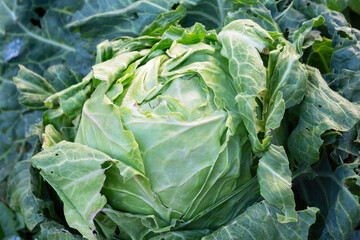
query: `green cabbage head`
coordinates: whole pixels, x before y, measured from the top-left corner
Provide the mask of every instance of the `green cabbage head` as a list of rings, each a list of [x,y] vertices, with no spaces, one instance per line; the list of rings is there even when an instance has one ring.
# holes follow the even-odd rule
[[[291,188],[291,174],[284,149],[280,130],[277,137],[275,130],[279,128],[285,109],[299,103],[305,94],[307,73],[306,67],[299,62],[303,37],[302,33],[311,29],[312,24],[296,33],[292,44],[275,32],[268,32],[251,20],[237,20],[225,26],[220,32],[206,31],[200,23],[186,29],[173,26],[136,38],[122,38],[101,43],[97,49],[97,62],[90,73],[81,82],[51,96],[45,101],[46,105],[72,119],[74,138],[54,121],[47,125],[43,136],[45,149],[33,157],[32,163],[56,192],[62,202],[67,223],[88,239],[116,237],[120,239],[198,239],[229,223],[249,207],[264,199],[279,210],[271,210],[275,221],[285,224],[302,221],[295,209],[294,197]],[[315,210],[308,214],[307,222],[315,221]],[[270,217],[270,207],[263,213]]]

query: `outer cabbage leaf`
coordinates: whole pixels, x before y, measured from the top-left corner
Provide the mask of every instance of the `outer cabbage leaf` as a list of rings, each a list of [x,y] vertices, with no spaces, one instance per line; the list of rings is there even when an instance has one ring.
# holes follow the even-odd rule
[[[37,225],[45,220],[44,212],[45,204],[43,200],[39,198],[40,196],[39,189],[35,186],[39,184],[37,179],[32,175],[31,166],[31,162],[27,160],[20,162],[16,164],[11,174],[7,189],[7,195],[8,201],[12,209],[19,211],[22,215],[24,219],[26,225],[28,229],[33,230]]]
[[[82,145],[74,143],[69,143],[64,141],[43,151],[32,158],[33,165],[39,169],[41,175],[55,190],[63,202],[65,217],[70,227],[76,228],[86,237],[90,239],[95,239],[93,232],[95,228],[93,220],[97,213],[102,209],[106,202],[106,198],[99,193],[103,186],[105,179],[104,170],[101,165],[107,162],[111,163],[114,161],[105,154]]]
[[[299,62],[302,52],[301,48],[303,44],[305,36],[311,29],[315,25],[320,23],[324,20],[320,17],[304,23],[300,29],[294,33],[294,45],[282,39],[283,45],[270,52],[267,72],[265,69],[263,61],[259,53],[262,51],[267,52],[269,48],[274,48],[271,37],[268,33],[255,23],[249,20],[240,20],[234,21],[227,25],[219,34],[219,41],[223,46],[222,51],[222,55],[229,59],[229,71],[233,79],[233,84],[238,93],[236,98],[238,102],[239,108],[238,112],[241,116],[249,133],[250,138],[254,152],[260,152],[266,150],[271,142],[271,131],[279,127],[284,114],[285,108],[288,108],[300,102],[304,96],[306,81],[306,73],[304,65]],[[262,140],[258,137],[258,132],[265,132],[264,136]],[[263,102],[259,104],[259,99]]]
[[[310,18],[315,17],[321,15],[324,17],[328,32],[332,39],[332,42],[334,49],[330,62],[330,66],[336,73],[340,73],[344,69],[353,70],[357,71],[360,67],[359,62],[360,55],[359,54],[360,50],[359,49],[360,31],[354,28],[349,27],[348,23],[343,14],[335,11],[331,11],[325,4],[320,4],[312,1],[298,0],[294,2],[294,7]]]
[[[95,230],[94,219],[104,206],[108,198],[109,203],[116,208],[131,208],[135,211],[146,212],[149,208],[154,215],[144,216],[141,224],[154,231],[165,231],[170,229],[169,223],[172,218],[176,219],[177,213],[164,207],[157,197],[151,191],[148,179],[139,172],[123,163],[113,159],[101,152],[80,144],[63,141],[47,149],[32,158],[33,164],[40,169],[40,173],[43,177],[55,190],[64,204],[64,211],[66,220],[70,226],[78,230],[87,238],[94,239],[93,230]],[[126,222],[122,223],[125,228],[129,228],[133,221],[140,217],[136,215],[126,226]],[[123,193],[133,192],[132,194],[123,196]]]
[[[40,226],[40,231],[37,235],[36,233],[36,238],[40,240],[54,239],[63,240],[79,240],[84,239],[78,235],[71,233],[63,226],[57,222],[53,221],[48,221],[43,223]]]
[[[302,50],[305,39],[309,33],[310,33],[312,28],[315,27],[321,26],[324,22],[324,18],[322,16],[318,16],[302,23],[301,27],[295,31],[293,36],[292,39],[292,40],[294,43],[298,52],[302,54]],[[305,47],[308,47],[309,43],[308,44],[307,43]]]
[[[206,26],[207,29],[220,29],[223,25],[225,19],[228,12],[231,8],[230,4],[231,0],[199,0],[195,6],[187,10],[187,13],[185,18],[181,20],[180,24],[185,27],[189,27],[193,25],[198,22]]]
[[[182,2],[177,8],[172,11],[160,14],[154,21],[143,29],[141,35],[152,36],[160,36],[171,26],[176,24],[177,23],[186,16],[186,7],[184,3]]]
[[[325,223],[325,228],[321,236],[321,239],[348,239],[352,231],[356,228],[360,221],[360,212],[359,197],[356,195],[352,195],[348,189],[342,187],[339,191],[335,201],[336,201],[329,210]],[[359,186],[359,176],[355,173],[354,169],[359,167],[359,163],[354,163],[352,164],[345,164],[337,168],[334,174],[343,186],[347,180],[351,179],[355,179],[358,186]],[[348,229],[348,231],[337,231],[334,229]]]
[[[270,57],[268,70],[268,74],[269,78],[267,82],[268,96],[268,105],[275,101],[278,93],[281,92],[284,100],[285,106],[287,108],[291,107],[297,104],[302,100],[305,93],[306,83],[306,74],[305,67],[299,60],[300,56],[293,45],[288,44],[279,50],[271,52],[269,57]],[[267,115],[271,115],[268,112]]]
[[[265,89],[266,79],[266,71],[259,53],[260,52],[269,47],[273,40],[269,34],[256,23],[250,20],[236,20],[225,26],[219,34],[218,38],[223,47],[221,52],[223,56],[229,59],[229,71],[232,77],[233,85],[237,92],[239,93],[236,98],[239,108],[239,113],[249,133],[250,140],[254,151],[257,152],[261,151],[267,148],[269,144],[269,139],[265,139],[261,143],[257,136],[258,129],[256,129],[255,103],[255,99],[259,93]]]
[[[360,83],[359,85],[360,79],[360,71],[343,70],[340,74],[330,73],[324,76],[330,87],[332,89],[345,98],[352,102],[360,104]]]
[[[26,109],[20,107],[16,99],[17,97],[17,93],[14,84],[6,82],[3,82],[0,86],[0,100],[1,104],[0,125],[0,181],[3,181],[11,171],[17,161],[23,160],[29,157],[32,153],[37,139],[31,134],[30,129],[33,124],[41,120],[41,112],[36,111],[32,112],[26,111]]]
[[[103,38],[114,39],[120,35],[127,36],[138,36],[142,31],[144,27],[152,23],[157,17],[159,15],[170,11],[174,4],[179,2],[174,0],[168,1],[164,0],[146,1],[129,1],[121,0],[113,2],[111,1],[93,0],[95,1],[86,1],[82,9],[74,14],[72,21],[67,24],[67,27],[80,32],[82,37],[90,39],[90,46],[95,47]],[[185,2],[188,8],[197,4],[197,0],[191,0]],[[99,34],[98,27],[99,27],[103,30]],[[117,24],[107,24],[110,23],[116,23]]]
[[[293,1],[289,4],[283,4],[279,6],[276,5],[275,1],[270,1],[266,3],[267,7],[271,7],[272,11],[272,15],[274,19],[279,26],[285,38],[292,40],[295,31],[296,31],[300,28],[302,23],[308,20],[306,16],[304,14],[293,7],[294,1]]]
[[[228,13],[227,18],[225,22],[226,24],[237,19],[249,19],[257,23],[263,28],[268,31],[281,32],[280,28],[274,20],[269,9],[265,7],[264,3],[258,1],[240,0],[242,1],[236,0],[238,1],[232,1],[232,10]]]
[[[359,104],[360,102],[360,96],[359,71],[343,70],[341,74],[329,73],[324,76],[329,85],[333,90],[337,92],[342,96],[352,102]],[[340,156],[335,158],[335,160],[344,159],[348,158],[347,154],[349,153],[355,156],[360,156],[359,148],[360,150],[359,131],[359,123],[348,131],[341,134],[337,136],[335,142],[331,144],[333,144],[335,148],[333,153]]]
[[[312,236],[313,238],[322,239],[349,239],[352,232],[359,223],[360,215],[360,208],[358,198],[358,194],[353,194],[347,184],[351,184],[352,181],[359,187],[359,177],[356,173],[360,163],[358,161],[348,164],[344,164],[336,168],[334,172],[332,171],[325,154],[324,153],[322,161],[315,167],[316,177],[310,177],[305,175],[295,180],[295,187],[299,190],[301,198],[305,200],[307,204],[318,207],[320,210],[320,214],[324,220],[319,222],[317,227]],[[318,194],[320,190],[322,194]]]
[[[1,200],[0,205],[0,238],[4,239],[8,239],[17,238],[18,236],[17,230],[22,227],[17,220],[14,212],[12,212]]]
[[[309,76],[307,91],[303,102],[301,103],[299,111],[299,122],[297,126],[290,136],[288,142],[289,149],[297,161],[310,164],[317,162],[319,159],[319,149],[323,142],[321,135],[327,130],[332,129],[340,131],[349,131],[359,120],[359,106],[353,104],[329,88],[325,81],[321,76],[319,71],[313,68],[307,67]]]
[[[295,210],[295,204],[294,195],[291,189],[291,172],[289,168],[289,163],[285,152],[283,148],[275,145],[271,145],[269,150],[263,153],[262,157],[259,161],[259,164],[257,170],[257,175],[259,182],[261,194],[271,205],[275,206],[283,211],[285,215],[276,214],[280,223],[298,222],[298,217]]]
[[[298,212],[299,218],[299,222],[285,223],[278,223],[276,215],[280,213],[280,210],[264,201],[250,207],[243,213],[234,219],[234,221],[224,227],[219,229],[210,235],[209,235],[201,239],[206,240],[229,239],[235,239],[239,238],[244,239],[260,239],[265,236],[270,239],[308,239],[308,232],[311,225],[315,222],[316,216],[317,208],[310,208]]]
[[[19,103],[30,108],[35,109],[43,108],[45,99],[47,99],[51,95],[55,93],[55,90],[44,78],[20,65],[20,69],[17,76],[14,79],[14,83],[15,83],[20,94],[18,98],[19,99]]]
[[[19,102],[31,109],[46,109],[47,105],[51,107],[56,98],[61,108],[68,116],[73,117],[77,115],[86,98],[86,96],[90,91],[90,86],[88,86],[90,78],[84,78],[82,82],[79,82],[79,76],[64,65],[54,65],[45,71],[44,75],[48,78],[46,79],[33,72],[21,65],[18,75],[14,77],[14,81],[20,94],[19,97]]]

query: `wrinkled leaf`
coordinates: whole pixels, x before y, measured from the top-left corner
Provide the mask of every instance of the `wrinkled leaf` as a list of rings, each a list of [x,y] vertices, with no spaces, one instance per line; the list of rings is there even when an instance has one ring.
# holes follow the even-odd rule
[[[318,70],[308,67],[307,70],[309,75],[307,91],[303,102],[301,103],[299,111],[299,122],[296,128],[291,134],[289,138],[288,145],[291,152],[293,154],[297,161],[310,164],[317,162],[319,159],[319,149],[323,142],[321,135],[327,130],[332,129],[340,131],[349,131],[359,120],[359,107],[353,104],[330,89],[327,85],[325,81],[321,76]]]
[[[74,143],[69,143],[64,141],[46,149],[32,158],[33,165],[40,170],[40,174],[55,190],[64,203],[64,212],[69,226],[77,229],[86,237],[90,239],[96,239],[92,232],[95,228],[93,220],[97,213],[102,209],[106,202],[106,198],[99,193],[105,180],[104,170],[102,164],[113,161],[108,156],[103,153],[82,145]],[[87,203],[83,203],[84,199]]]
[[[256,204],[255,204],[249,208],[242,214],[237,217],[234,221],[224,227],[219,229],[210,235],[209,235],[201,239],[206,240],[229,239],[260,239],[265,236],[270,239],[308,239],[308,233],[310,226],[314,223],[316,216],[317,208],[310,208],[298,212],[299,218],[299,222],[288,223],[284,224],[277,221],[276,215],[281,211],[265,202],[261,202]]]
[[[291,189],[291,172],[289,168],[289,163],[285,152],[283,148],[275,145],[272,145],[269,150],[264,153],[259,161],[259,165],[257,170],[257,174],[259,181],[261,194],[267,202],[277,207],[282,210],[285,215],[277,214],[278,221],[282,223],[296,222],[298,221],[298,217],[295,210],[295,204],[294,195]]]

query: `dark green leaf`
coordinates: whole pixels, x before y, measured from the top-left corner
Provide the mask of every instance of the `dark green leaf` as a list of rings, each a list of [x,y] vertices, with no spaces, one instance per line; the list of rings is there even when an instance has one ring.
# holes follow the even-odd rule
[[[28,229],[33,230],[37,225],[45,220],[43,209],[45,208],[45,204],[42,199],[39,199],[33,192],[34,189],[35,193],[38,191],[36,184],[38,180],[33,178],[30,171],[31,163],[28,159],[20,162],[16,164],[10,176],[9,184],[8,185],[7,194],[11,208],[19,212],[23,215],[25,223]]]
[[[54,239],[59,240],[78,240],[85,239],[77,235],[70,233],[65,227],[58,223],[54,221],[46,221],[40,225],[40,231],[36,236],[37,239],[42,240]]]
[[[44,108],[44,103],[45,99],[56,92],[54,88],[47,82],[47,80],[35,73],[25,68],[24,66],[20,65],[20,69],[18,75],[14,79],[14,83],[16,84],[17,88],[20,93],[19,98],[19,102],[23,105],[31,109],[40,109]]]
[[[15,237],[18,236],[17,230],[22,227],[19,223],[14,213],[1,201],[0,202],[0,238],[3,239],[10,239]]]
[[[160,36],[172,25],[174,25],[186,16],[186,8],[184,4],[182,2],[175,10],[165,13],[160,14],[152,23],[144,28],[141,34],[141,35],[156,36]]]
[[[110,1],[96,0],[94,1],[86,1],[82,9],[74,14],[72,21],[66,25],[67,27],[80,32],[82,37],[91,39],[91,46],[95,47],[102,39],[113,39],[119,36],[138,36],[142,31],[144,27],[150,24],[161,14],[170,11],[174,4],[179,2],[175,0],[165,1],[167,0],[143,1],[127,1],[123,0],[115,1]],[[197,0],[186,1],[187,8],[196,4]],[[102,28],[100,33],[97,28]],[[108,23],[117,23],[115,24],[106,24]]]
[[[333,172],[330,167],[325,155],[323,158],[316,168],[316,178],[309,178],[305,175],[304,175],[295,181],[295,187],[299,189],[300,197],[304,199],[308,205],[314,206],[319,208],[323,221],[318,223],[319,225],[313,237],[317,239],[349,239],[351,233],[359,223],[360,215],[360,208],[358,196],[352,194],[345,183],[350,179],[355,179],[359,186],[359,177],[356,172],[359,166],[358,161],[350,164],[344,164],[340,166]]]
[[[321,76],[319,71],[316,69],[308,67],[307,69],[309,74],[307,91],[304,99],[300,106],[299,113],[300,120],[297,126],[289,138],[288,145],[291,152],[298,162],[310,164],[317,162],[319,158],[319,149],[323,142],[323,140],[319,137],[327,130],[332,129],[340,131],[349,131],[359,120],[360,115],[358,106],[353,104],[329,88],[325,81]]]
[[[226,226],[203,238],[203,240],[215,240],[222,239],[226,240],[235,239],[261,239],[265,236],[269,239],[281,239],[285,240],[290,239],[307,239],[310,226],[314,223],[316,216],[317,208],[310,208],[298,212],[299,218],[299,222],[288,223],[284,224],[277,221],[277,216],[281,211],[275,207],[272,206],[264,201],[253,205],[244,212],[244,213],[240,215],[232,222]]]
[[[214,29],[220,29],[223,25],[227,12],[231,9],[230,4],[231,0],[198,0],[196,5],[187,9],[186,16],[180,23],[183,27],[189,27],[193,25],[197,22],[205,25],[207,30]]]
[[[323,40],[319,42],[315,42],[312,46],[312,52],[308,59],[307,64],[308,64],[319,69],[322,74],[328,73],[331,71],[330,66],[330,59],[333,52],[332,41],[326,38],[323,38]]]

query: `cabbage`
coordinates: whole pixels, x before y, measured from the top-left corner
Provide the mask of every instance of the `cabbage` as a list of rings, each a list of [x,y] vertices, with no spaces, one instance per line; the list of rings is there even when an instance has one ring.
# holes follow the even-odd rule
[[[124,238],[139,239],[175,235],[203,236],[228,223],[247,208],[263,199],[280,210],[273,217],[281,223],[309,224],[315,220],[316,209],[310,207],[302,213],[312,216],[306,220],[301,218],[295,210],[294,194],[291,190],[291,173],[286,153],[281,145],[272,144],[273,133],[280,125],[285,109],[298,103],[304,98],[307,72],[306,66],[298,61],[302,53],[295,48],[302,42],[302,32],[294,45],[276,34],[268,32],[251,20],[238,20],[230,23],[217,34],[212,31],[206,31],[200,23],[188,29],[170,27],[160,36],[145,36],[137,38],[122,38],[101,43],[97,50],[97,62],[87,77],[80,83],[47,98],[44,103],[51,106],[59,99],[61,109],[70,116],[81,108],[74,141],[60,141],[64,138],[52,125],[48,124],[43,137],[45,150],[32,157],[32,164],[40,170],[41,176],[54,188],[64,205],[64,212],[67,223],[89,239],[95,238],[93,231],[100,231],[105,220],[112,220]],[[89,87],[87,99],[66,93],[81,85],[80,91]],[[349,123],[342,130],[350,129],[356,122],[356,112],[349,112]],[[310,28],[323,18],[311,20]],[[20,82],[23,69],[15,80]]]
[[[120,37],[111,41],[105,40],[96,46],[96,64],[82,80],[69,67],[58,65],[49,68],[43,77],[21,65],[14,82],[19,92],[19,102],[32,109],[46,110],[42,116],[42,122],[32,128],[32,135],[41,135],[41,142],[29,161],[20,161],[9,176],[8,194],[10,206],[21,212],[28,229],[32,230],[41,225],[36,237],[45,239],[57,236],[66,239],[86,238],[91,239],[205,239],[267,239],[348,238],[359,222],[360,208],[355,192],[358,176],[354,170],[360,165],[358,159],[345,164],[337,162],[350,153],[357,157],[358,127],[360,109],[356,99],[356,67],[349,63],[344,68],[342,54],[350,49],[332,52],[328,39],[319,39],[320,34],[312,28],[327,26],[331,35],[340,30],[330,25],[331,14],[321,3],[317,9],[323,16],[309,12],[297,1],[280,14],[268,4],[235,2],[233,4],[234,11],[230,11],[222,29],[209,31],[199,22],[188,28],[176,24],[184,16],[185,5],[181,4],[170,13],[164,13],[144,29],[140,37]],[[295,11],[305,19],[295,28],[292,21],[282,22],[289,12]],[[84,23],[77,20],[68,27],[81,27]],[[0,202],[0,208],[12,215],[8,207]],[[291,37],[280,34],[285,25]],[[259,13],[251,17],[241,18],[252,11]],[[10,225],[9,232],[16,234],[16,226]],[[321,55],[332,56],[331,61],[326,62]],[[279,26],[273,19],[266,7],[270,8]],[[326,220],[316,219],[319,213]],[[316,193],[320,189],[324,192],[324,196]],[[351,44],[345,41],[338,46]],[[342,78],[350,83],[344,85]],[[316,229],[309,232],[311,225]]]

